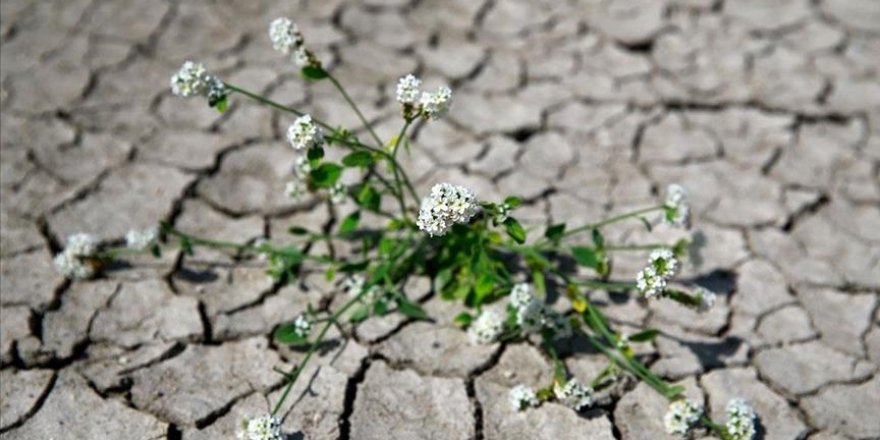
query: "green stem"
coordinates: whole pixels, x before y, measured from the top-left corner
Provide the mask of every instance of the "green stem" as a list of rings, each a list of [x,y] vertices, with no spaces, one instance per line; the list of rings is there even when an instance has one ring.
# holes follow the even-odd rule
[[[271,414],[276,415],[286,399],[299,376],[323,340],[328,330],[338,319],[342,314],[359,301],[366,292],[366,288],[346,303],[329,318],[314,341],[310,346],[303,360],[287,374],[288,382],[278,400],[272,410]]]
[[[383,146],[383,143],[363,114],[344,88],[334,76],[328,73],[328,78],[339,92],[340,92],[349,105],[354,111],[364,126],[368,131],[380,148]]]
[[[639,251],[652,250],[665,248],[669,248],[673,247],[667,244],[659,243],[655,243],[651,244],[631,245],[606,246],[605,249],[609,251]]]
[[[663,209],[663,205],[657,205],[622,214],[602,220],[598,222],[581,226],[563,233],[562,238],[566,238],[581,232],[594,230],[620,221]]]
[[[411,120],[406,120],[401,129],[395,141],[391,154],[391,164],[393,171],[395,185],[399,194],[398,200],[403,218],[408,224],[408,217],[405,200],[403,193],[402,181],[400,175],[400,170],[396,160],[396,156],[401,142],[407,130],[411,123]]]

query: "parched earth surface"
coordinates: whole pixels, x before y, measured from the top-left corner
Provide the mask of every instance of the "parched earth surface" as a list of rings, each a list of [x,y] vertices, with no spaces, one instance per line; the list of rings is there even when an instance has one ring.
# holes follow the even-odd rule
[[[0,300],[0,436],[4,439],[230,439],[242,415],[265,413],[280,392],[283,379],[271,367],[287,368],[304,356],[270,341],[271,329],[314,304],[334,305],[336,289],[315,273],[288,287],[271,284],[259,261],[216,251],[127,259],[93,282],[66,283],[53,269],[51,259],[70,233],[93,232],[106,244],[120,243],[126,231],[168,221],[185,231],[238,242],[266,238],[283,244],[290,224],[325,227],[352,208],[315,203],[293,204],[281,195],[294,155],[281,139],[292,119],[237,97],[222,117],[199,101],[178,99],[168,91],[168,78],[186,58],[198,59],[223,78],[347,127],[357,119],[327,83],[306,84],[268,41],[266,27],[275,16],[293,16],[318,54],[346,85],[385,138],[399,129],[393,84],[403,74],[417,71],[431,88],[447,82],[455,89],[455,105],[446,120],[418,127],[412,155],[405,160],[421,191],[441,180],[469,186],[487,200],[518,193],[529,201],[517,215],[530,225],[564,221],[580,223],[654,202],[672,181],[689,188],[694,212],[694,244],[683,278],[720,292],[717,308],[702,316],[666,302],[645,304],[621,294],[592,293],[622,328],[656,327],[662,336],[641,350],[655,372],[680,383],[719,416],[729,397],[750,399],[759,415],[762,439],[880,439],[880,307],[880,184],[880,3],[870,0],[533,0],[206,1],[2,0],[0,225],[2,285]],[[600,397],[597,408],[579,415],[556,404],[514,414],[506,390],[518,383],[538,385],[550,378],[549,360],[528,343],[473,347],[449,321],[459,309],[434,297],[426,280],[413,280],[406,293],[423,302],[435,322],[410,322],[393,315],[361,324],[346,338],[337,331],[296,386],[285,412],[284,428],[291,438],[418,439],[661,439],[665,402],[646,386],[625,382]],[[575,346],[564,362],[571,373],[586,381],[605,365],[602,356]],[[624,244],[659,240],[634,224],[609,229],[609,241]],[[635,274],[646,256],[624,252],[614,257],[618,274]]]

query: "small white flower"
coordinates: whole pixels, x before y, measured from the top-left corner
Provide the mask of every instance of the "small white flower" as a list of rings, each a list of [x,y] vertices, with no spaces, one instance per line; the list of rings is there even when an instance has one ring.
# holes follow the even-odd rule
[[[670,404],[667,412],[664,416],[664,424],[667,433],[672,434],[685,435],[690,431],[700,418],[703,412],[703,408],[701,404],[692,400],[683,399],[674,401]]]
[[[729,401],[726,408],[727,418],[726,429],[733,440],[749,440],[753,438],[755,434],[755,420],[756,416],[752,407],[745,401],[741,399],[734,399]]]
[[[286,136],[288,141],[293,148],[297,150],[301,150],[323,145],[323,135],[321,129],[312,120],[311,115],[303,115],[295,120],[288,128]]]
[[[452,226],[457,223],[463,224],[469,222],[479,209],[475,194],[466,188],[445,183],[433,185],[430,195],[422,200],[417,224],[419,228],[432,236],[444,236]]]
[[[263,238],[259,238],[254,242],[253,246],[260,251],[258,254],[258,259],[261,261],[267,261],[270,256],[270,252],[266,251],[269,249],[263,250],[269,247],[270,243],[267,239]]]
[[[351,297],[358,296],[364,288],[366,280],[360,275],[355,274],[350,276],[343,281],[342,286],[343,290]]]
[[[433,120],[439,119],[447,113],[452,104],[452,90],[448,87],[442,86],[435,93],[423,92],[421,96],[420,102],[422,109],[422,114],[427,118]]]
[[[399,79],[396,90],[396,98],[399,103],[406,105],[414,105],[417,101],[419,97],[421,84],[421,80],[411,74],[409,74]]]
[[[524,307],[534,300],[534,298],[530,292],[530,286],[526,283],[518,283],[512,288],[509,296],[511,305],[518,309]]]
[[[241,429],[237,434],[238,440],[283,440],[283,436],[281,430],[281,419],[272,415],[265,415],[260,417],[242,420],[241,425]]]
[[[295,159],[295,161],[293,169],[294,173],[298,178],[303,179],[308,176],[312,169],[311,164],[306,156],[300,156]]]
[[[498,206],[493,219],[496,224],[501,224],[505,222],[509,217],[511,209],[509,204],[504,203]]]
[[[686,204],[687,194],[683,187],[677,184],[670,184],[667,188],[667,196],[664,206],[665,210],[664,215],[664,220],[666,223],[676,227],[686,228],[689,226],[690,214],[690,207]]]
[[[158,239],[158,230],[155,228],[149,228],[142,231],[131,229],[126,235],[126,243],[127,247],[136,250],[146,250],[155,244]]]
[[[307,191],[307,186],[302,180],[298,179],[294,179],[286,183],[285,188],[285,193],[291,200],[298,201]]]
[[[713,292],[699,285],[694,292],[696,296],[700,302],[697,310],[702,313],[709,311],[716,303],[716,294]]]
[[[272,21],[269,28],[269,35],[274,49],[285,54],[290,54],[302,45],[304,40],[296,24],[288,18],[280,17]]]
[[[293,53],[292,58],[295,64],[300,68],[308,66],[312,64],[311,58],[308,50],[303,47],[298,47],[300,48],[295,49]]]
[[[207,94],[209,85],[209,81],[212,77],[207,74],[203,64],[190,61],[186,61],[179,70],[172,77],[170,82],[173,94],[183,97],[188,97]]]
[[[85,257],[93,256],[97,250],[97,240],[92,235],[83,233],[78,233],[69,236],[67,242],[64,252],[74,256]]]
[[[97,254],[97,242],[95,238],[89,234],[79,233],[69,236],[64,250],[54,257],[53,263],[58,271],[67,278],[80,280],[91,278],[95,273],[95,266],[88,260]]]
[[[512,388],[509,392],[509,397],[511,405],[516,411],[521,411],[530,407],[537,407],[539,404],[535,391],[531,388],[521,384]]]
[[[667,284],[665,279],[657,274],[655,269],[653,266],[649,266],[640,271],[637,276],[637,287],[642,294],[647,298],[651,298],[661,294],[665,289]]]
[[[490,310],[484,310],[476,320],[471,325],[468,329],[468,336],[471,343],[484,345],[496,342],[504,330],[504,319],[497,313]]]
[[[554,384],[554,394],[559,402],[577,411],[592,404],[592,397],[593,391],[590,387],[580,384],[576,379],[572,378],[561,387],[558,383]]]
[[[293,323],[294,329],[294,333],[301,338],[307,338],[310,332],[311,328],[311,324],[305,316],[301,314],[296,317]]]
[[[657,275],[667,280],[676,274],[678,267],[678,262],[671,250],[663,248],[665,249],[657,249],[651,252],[649,259],[649,265],[654,267]]]
[[[330,200],[332,204],[337,205],[341,204],[345,202],[347,198],[347,189],[344,185],[340,183],[336,183],[331,187],[329,191],[330,195]]]

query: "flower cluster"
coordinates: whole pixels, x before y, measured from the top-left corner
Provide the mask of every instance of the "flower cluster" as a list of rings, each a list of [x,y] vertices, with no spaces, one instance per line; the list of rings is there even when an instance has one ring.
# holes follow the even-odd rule
[[[237,440],[282,440],[283,436],[281,432],[281,419],[272,415],[265,415],[260,417],[242,420],[241,425],[241,429],[237,434]]]
[[[664,220],[666,223],[676,227],[685,228],[689,227],[690,215],[690,209],[686,202],[687,197],[686,192],[683,187],[677,184],[672,184],[667,187],[667,196],[664,205]]]
[[[65,249],[54,258],[54,264],[59,272],[68,278],[73,279],[88,279],[95,275],[96,267],[96,263],[97,243],[94,237],[88,234],[80,233],[69,236],[67,242]]]
[[[531,388],[521,384],[512,388],[509,392],[509,397],[511,405],[516,411],[520,411],[530,407],[537,407],[540,403],[534,390]]]
[[[736,440],[749,440],[753,438],[755,434],[755,413],[752,407],[745,401],[741,399],[734,399],[728,402],[726,409],[727,418],[726,429],[731,439]]]
[[[707,289],[699,285],[694,291],[695,295],[699,302],[696,310],[702,313],[706,312],[711,309],[714,305],[716,301],[716,295],[714,292]]]
[[[337,182],[330,188],[329,193],[330,202],[335,205],[338,205],[344,203],[348,195],[348,191],[346,187],[341,183]]]
[[[468,336],[471,343],[484,345],[496,342],[503,333],[505,328],[503,316],[491,310],[484,310],[468,329]]]
[[[521,282],[513,287],[509,296],[510,305],[516,316],[516,323],[525,334],[534,334],[545,331],[554,339],[561,339],[569,337],[572,333],[571,324],[565,316],[547,306],[544,302],[533,296],[528,285]]]
[[[674,401],[670,404],[668,410],[663,419],[666,431],[669,434],[687,435],[698,421],[703,413],[703,406],[699,403],[692,400],[683,399]]]
[[[183,97],[203,96],[208,98],[209,103],[212,107],[226,98],[227,92],[224,83],[215,76],[207,73],[205,68],[201,63],[197,63],[190,61],[186,61],[178,71],[172,77],[170,83],[173,93],[178,96]]]
[[[557,400],[564,405],[573,409],[578,412],[583,408],[591,405],[593,401],[593,389],[578,382],[576,379],[572,378],[563,385],[560,386],[558,382],[554,384],[553,392]]]
[[[437,91],[433,93],[419,90],[423,81],[413,75],[409,74],[399,79],[396,90],[396,99],[402,105],[404,117],[408,119],[417,117],[421,117],[426,119],[435,120],[442,118],[448,111],[452,104],[452,92],[450,88],[445,86],[439,87]]]
[[[647,298],[651,298],[662,294],[666,288],[667,280],[674,276],[678,268],[678,262],[671,250],[667,249],[656,249],[650,254],[648,266],[638,273],[637,278],[637,286],[641,293]]]
[[[287,182],[285,188],[285,193],[291,200],[297,201],[301,199],[303,195],[307,192],[307,186],[302,180],[298,178],[294,178],[293,180]]]
[[[470,190],[461,186],[452,185],[447,183],[435,184],[431,189],[430,195],[422,200],[417,224],[420,229],[432,236],[444,236],[455,223],[467,224],[479,209],[475,194]]]
[[[298,66],[303,67],[311,65],[317,65],[316,59],[304,45],[304,39],[296,24],[288,18],[284,17],[279,17],[272,21],[269,28],[269,36],[274,49],[287,55],[291,55],[293,60]]]
[[[312,120],[311,116],[306,114],[296,119],[289,127],[286,133],[286,137],[291,146],[296,150],[302,150],[314,147],[320,147],[324,142],[323,134],[319,126]]]
[[[296,317],[293,323],[295,333],[298,337],[303,338],[307,338],[311,330],[311,324],[305,316],[301,314]]]
[[[149,228],[144,230],[130,230],[126,235],[126,246],[131,249],[141,251],[148,249],[157,243],[158,239],[158,230],[155,228]]]

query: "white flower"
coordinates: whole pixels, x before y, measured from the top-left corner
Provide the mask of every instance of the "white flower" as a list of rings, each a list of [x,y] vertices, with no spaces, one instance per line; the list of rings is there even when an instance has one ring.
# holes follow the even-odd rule
[[[539,401],[534,390],[524,385],[520,384],[512,388],[509,392],[509,397],[511,405],[516,411],[520,411],[530,407],[536,407],[539,405]]]
[[[281,419],[272,415],[265,415],[260,417],[242,420],[241,425],[241,429],[237,434],[238,440],[282,440],[283,436],[281,432]]]
[[[53,261],[56,268],[61,274],[70,279],[81,280],[90,278],[95,275],[95,270],[93,266],[83,261],[78,257],[62,252],[55,256]]]
[[[689,226],[690,208],[686,203],[687,195],[683,187],[677,184],[670,184],[667,188],[667,195],[664,207],[664,221],[668,224],[678,227],[685,228]]]
[[[186,61],[179,70],[172,77],[170,82],[173,94],[183,97],[188,97],[207,94],[209,82],[213,77],[207,74],[205,68],[201,63],[197,63],[190,61]]]
[[[713,292],[699,285],[695,290],[695,295],[699,300],[699,304],[697,310],[702,313],[706,312],[714,306],[716,302],[716,294]]]
[[[514,308],[516,312],[517,324],[525,334],[535,334],[547,329],[551,332],[554,339],[561,339],[571,336],[572,332],[569,320],[558,312],[546,306],[543,301],[536,298],[531,294],[529,285],[521,282],[512,288],[509,296],[510,306]]]
[[[311,65],[311,57],[308,50],[303,47],[298,47],[300,48],[295,49],[293,53],[292,58],[295,64],[300,68],[305,67]]]
[[[504,319],[497,313],[490,310],[484,310],[476,320],[471,325],[468,330],[468,336],[472,344],[489,344],[497,341],[504,330]]]
[[[350,276],[343,281],[342,287],[346,294],[352,297],[356,296],[361,293],[364,287],[365,283],[365,279],[360,275],[355,274]]]
[[[396,90],[396,98],[399,103],[406,105],[414,105],[417,101],[419,97],[421,84],[421,80],[411,74],[409,74],[399,79]]]
[[[726,408],[727,418],[726,429],[733,440],[749,440],[753,438],[755,434],[755,413],[752,407],[745,401],[741,399],[734,399],[729,401]]]
[[[637,287],[646,298],[650,298],[661,294],[665,289],[667,284],[665,279],[657,274],[653,266],[649,266],[640,271],[637,276]]]
[[[302,180],[298,179],[294,179],[286,183],[285,188],[285,194],[294,201],[298,201],[307,191],[306,184]]]
[[[493,219],[496,224],[501,224],[505,222],[508,218],[511,210],[510,205],[504,203],[498,206]]]
[[[527,305],[535,299],[530,292],[530,286],[526,283],[518,283],[512,287],[509,298],[511,305],[518,309],[523,307]]]
[[[294,149],[299,150],[321,146],[323,142],[323,135],[320,128],[312,120],[311,115],[303,115],[295,120],[288,128],[286,135],[288,141]]]
[[[263,238],[259,238],[254,242],[253,247],[259,250],[258,257],[259,261],[267,261],[271,255],[268,251],[269,247],[270,247],[270,243],[267,239]]]
[[[649,259],[649,265],[654,267],[657,274],[667,280],[676,274],[678,267],[678,262],[671,250],[663,248],[665,249],[657,249],[651,252]]]
[[[272,21],[269,28],[269,36],[275,50],[279,51],[285,54],[290,54],[296,49],[303,45],[304,40],[295,23],[291,20],[283,16]]]
[[[85,257],[93,256],[97,250],[97,240],[92,235],[83,233],[77,233],[68,237],[67,243],[64,252],[74,256]]]
[[[592,404],[592,396],[593,392],[592,388],[580,384],[576,379],[572,378],[564,385],[560,387],[558,383],[554,384],[554,394],[559,402],[577,411]]]
[[[312,169],[311,164],[306,156],[300,156],[295,159],[293,170],[296,176],[302,179],[308,176]]]
[[[434,120],[439,119],[447,113],[452,104],[452,90],[448,87],[442,86],[435,93],[423,92],[421,96],[420,102],[422,109],[422,113],[426,118]]]
[[[79,233],[68,237],[67,243],[65,249],[54,258],[53,262],[57,270],[66,277],[72,279],[87,279],[92,277],[95,273],[95,267],[89,259],[97,254],[97,242],[95,238],[89,234]]]
[[[347,189],[344,185],[340,183],[336,183],[329,189],[330,195],[330,199],[331,203],[337,205],[341,204],[345,202],[347,198]]]
[[[686,435],[698,421],[703,412],[703,408],[701,404],[692,400],[687,400],[683,399],[672,402],[669,406],[668,410],[663,419],[665,427],[667,433],[671,434]]]
[[[305,316],[301,314],[296,317],[293,323],[294,329],[294,333],[301,338],[307,338],[310,332],[311,328],[311,324]]]
[[[444,236],[455,223],[467,223],[478,212],[479,208],[475,194],[466,188],[445,183],[433,185],[430,195],[422,200],[417,224],[419,228],[432,236]]]
[[[126,235],[126,243],[127,247],[136,250],[146,250],[156,243],[158,236],[158,230],[155,228],[149,228],[142,231],[131,229]]]

